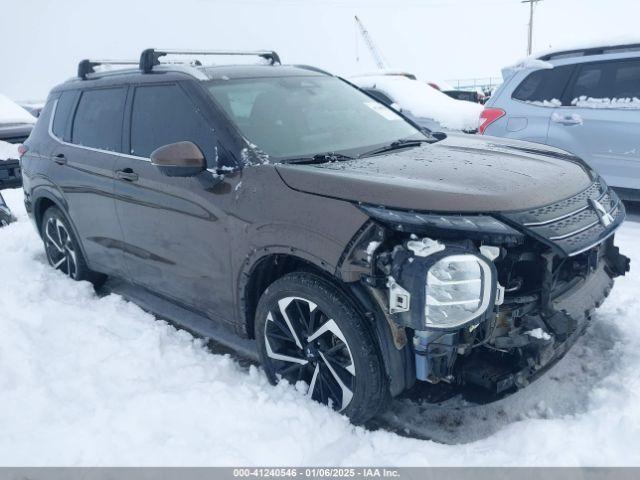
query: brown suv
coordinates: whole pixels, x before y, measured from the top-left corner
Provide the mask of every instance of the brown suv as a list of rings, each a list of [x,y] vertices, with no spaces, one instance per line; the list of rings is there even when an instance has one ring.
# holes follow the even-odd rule
[[[615,277],[628,271],[629,262],[613,244],[613,234],[625,218],[624,206],[599,177],[580,160],[555,148],[471,135],[431,134],[340,78],[308,66],[281,66],[275,52],[249,52],[265,60],[262,65],[211,66],[159,62],[160,57],[186,53],[146,50],[135,68],[94,73],[96,62],[82,61],[77,77],[54,88],[26,146],[22,161],[26,205],[42,237],[50,264],[75,279],[102,282],[106,275],[126,280],[145,293],[146,303],[152,311],[170,303],[175,321],[233,344],[256,349],[269,380],[304,381],[309,395],[362,423],[382,410],[390,398],[408,390],[416,381],[486,389],[498,395],[524,386],[565,353],[587,325],[590,314],[607,297]],[[229,52],[186,52],[195,57]]]

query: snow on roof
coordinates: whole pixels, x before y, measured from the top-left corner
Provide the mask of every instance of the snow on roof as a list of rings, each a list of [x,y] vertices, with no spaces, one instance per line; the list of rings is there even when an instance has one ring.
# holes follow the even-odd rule
[[[379,70],[369,72],[365,72],[354,75],[351,76],[356,77],[363,77],[380,76],[384,75],[385,76],[405,76],[409,78],[416,76],[409,71],[405,70],[389,69],[377,69]]]
[[[610,48],[636,44],[640,44],[640,37],[632,35],[621,35],[612,37],[595,39],[587,41],[575,42],[569,42],[550,47],[536,52],[531,55],[531,58],[537,58],[537,59],[556,53],[596,48]]]
[[[384,92],[397,104],[404,110],[409,112],[416,117],[433,119],[445,128],[456,130],[471,130],[477,128],[479,116],[483,108],[480,104],[454,99],[435,89],[426,83],[400,76],[380,76],[352,77],[351,81],[362,88],[375,88]]]
[[[24,123],[32,124],[36,122],[36,118],[23,108],[4,95],[0,93],[0,124],[26,124]]]
[[[545,61],[540,60],[532,56],[520,60],[514,64],[503,68],[502,73],[503,78],[505,81],[517,72],[521,70],[534,69],[552,69],[553,65]]]
[[[529,56],[517,61],[515,64],[508,66],[502,69],[503,79],[507,79],[513,75],[517,71],[525,69],[532,69],[553,68],[553,64],[540,59],[555,54],[597,48],[611,48],[620,47],[628,45],[636,45],[640,44],[640,37],[628,36],[619,36],[611,38],[595,40],[584,42],[570,42],[538,51]]]

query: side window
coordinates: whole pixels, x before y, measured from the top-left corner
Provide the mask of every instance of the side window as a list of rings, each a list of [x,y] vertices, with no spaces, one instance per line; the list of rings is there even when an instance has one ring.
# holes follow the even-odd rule
[[[567,83],[573,69],[573,66],[563,66],[547,69],[537,70],[528,75],[518,86],[515,90],[512,96],[513,99],[527,102],[538,103],[551,102],[559,105]]]
[[[572,104],[581,107],[604,108],[640,108],[640,69],[640,61],[636,60],[595,63],[583,65],[579,71],[569,96]]]
[[[622,99],[640,99],[640,61],[636,61],[621,63],[616,69],[611,96],[611,98]]]
[[[58,99],[52,129],[55,136],[60,139],[66,141],[70,141],[70,118],[72,115],[76,102],[78,94],[78,91],[64,91]]]
[[[126,88],[113,88],[83,91],[81,95],[74,119],[71,139],[74,144],[113,151],[121,151],[121,136],[126,94]]]
[[[596,64],[592,65],[585,65],[581,67],[576,78],[571,96],[573,99],[583,96],[595,98],[601,98],[605,92],[604,79],[604,72],[606,68],[606,64]]]
[[[211,163],[215,155],[215,140],[213,130],[198,111],[192,101],[178,85],[155,85],[137,87],[134,96],[131,120],[131,154],[136,156],[147,157],[157,148],[172,143],[182,141],[190,141],[196,144],[203,152],[207,161]]]

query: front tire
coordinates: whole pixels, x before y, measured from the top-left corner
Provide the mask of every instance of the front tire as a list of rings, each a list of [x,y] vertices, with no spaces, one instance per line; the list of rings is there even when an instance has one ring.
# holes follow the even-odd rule
[[[367,322],[359,313],[343,292],[327,281],[315,275],[307,273],[291,273],[281,278],[268,287],[259,301],[256,313],[255,334],[263,366],[269,381],[274,384],[283,379],[293,383],[301,381],[306,383],[308,396],[346,415],[355,423],[366,422],[385,408],[388,397],[388,386],[381,357]]]
[[[102,285],[106,279],[105,275],[94,272],[88,268],[77,239],[65,216],[59,208],[52,206],[45,211],[41,223],[41,233],[48,262],[53,267],[76,281],[87,280],[97,286]]]

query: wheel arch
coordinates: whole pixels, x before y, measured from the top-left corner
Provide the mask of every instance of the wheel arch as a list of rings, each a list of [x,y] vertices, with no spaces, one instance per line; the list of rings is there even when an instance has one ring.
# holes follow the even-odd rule
[[[264,253],[243,272],[240,284],[240,302],[243,324],[241,333],[249,338],[254,338],[254,328],[255,314],[258,302],[265,290],[274,282],[288,273],[299,272],[312,273],[328,281],[332,281],[333,277],[330,272],[330,268],[325,262],[321,262],[299,254],[287,253],[278,249],[265,249]]]
[[[42,238],[43,233],[41,228],[42,226],[42,220],[46,211],[51,207],[57,207],[68,222],[79,245],[83,256],[86,262],[88,263],[88,259],[81,238],[73,221],[68,213],[67,203],[63,198],[59,198],[55,193],[47,189],[48,190],[41,190],[32,201],[33,207],[33,217],[39,234]]]
[[[246,280],[242,286],[241,303],[244,324],[242,333],[250,338],[254,338],[255,317],[258,301],[268,286],[288,273],[303,272],[315,275],[332,284],[340,290],[365,320],[369,322],[380,353],[389,382],[391,396],[397,396],[413,384],[415,377],[410,349],[406,346],[399,350],[395,347],[392,333],[380,306],[361,282],[344,282],[337,278],[330,270],[310,260],[288,253],[271,253],[263,256],[257,260],[246,274]]]

